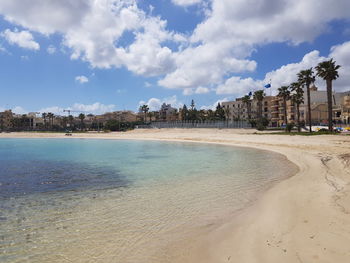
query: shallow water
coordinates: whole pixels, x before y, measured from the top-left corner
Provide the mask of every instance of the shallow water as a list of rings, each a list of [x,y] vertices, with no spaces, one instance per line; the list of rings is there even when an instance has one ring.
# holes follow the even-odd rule
[[[220,217],[231,214],[240,209],[256,198],[257,193],[272,183],[296,172],[296,167],[279,154],[254,149],[200,144],[140,141],[124,141],[69,139],[0,139],[0,262],[166,262],[171,261],[162,249],[176,242],[183,240],[202,227],[217,221]]]

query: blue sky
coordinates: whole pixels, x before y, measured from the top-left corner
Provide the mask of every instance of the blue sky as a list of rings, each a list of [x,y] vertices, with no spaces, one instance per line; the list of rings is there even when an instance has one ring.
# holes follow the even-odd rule
[[[0,110],[10,108],[19,113],[31,111],[51,111],[61,115],[64,108],[93,113],[127,109],[136,111],[140,104],[147,103],[153,109],[157,109],[161,103],[166,102],[178,107],[194,99],[198,108],[213,107],[219,101],[230,100],[260,88],[271,79],[273,93],[280,85],[286,85],[293,81],[297,72],[332,57],[341,65],[340,78],[334,84],[334,88],[339,91],[350,90],[350,2],[343,0],[338,1],[335,7],[332,1],[300,0],[271,1],[263,0],[144,0],[140,1],[128,0],[77,0],[73,2],[68,0],[49,0],[42,4],[43,0],[5,0],[0,2],[0,90]],[[316,84],[320,89],[324,88],[323,82],[319,79]]]

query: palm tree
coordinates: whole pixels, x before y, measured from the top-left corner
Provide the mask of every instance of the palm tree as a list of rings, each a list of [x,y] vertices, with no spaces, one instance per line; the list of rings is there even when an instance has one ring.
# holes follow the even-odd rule
[[[281,98],[282,98],[283,102],[284,112],[284,122],[287,127],[288,122],[287,111],[287,100],[291,99],[290,98],[290,91],[288,86],[280,86],[282,87],[278,88],[278,92],[277,96]]]
[[[155,116],[154,112],[148,112],[149,121],[152,122],[152,117]]]
[[[140,111],[144,113],[144,120],[146,123],[146,119],[147,113],[149,110],[149,109],[148,105],[143,105],[141,106],[140,107]]]
[[[249,121],[251,118],[251,100],[249,95],[245,95],[242,99],[242,101],[246,106],[247,107],[248,119]]]
[[[310,85],[315,82],[315,77],[312,68],[305,70],[301,70],[298,74],[298,80],[301,84],[306,86],[307,96],[308,115],[309,131],[311,134],[312,130],[311,111],[311,106],[310,89]]]
[[[258,118],[261,123],[262,119],[262,109],[263,105],[262,102],[265,96],[264,90],[257,90],[259,91],[255,91],[253,96],[254,100],[257,100],[258,110]]]
[[[73,129],[73,125],[74,117],[71,115],[68,116],[68,118],[71,131]]]
[[[297,120],[298,132],[301,132],[300,113],[300,106],[303,102],[304,104],[304,92],[299,82],[295,82],[290,85],[291,90],[293,93],[291,96],[291,100],[294,105],[296,105],[297,115]]]
[[[86,114],[80,113],[78,117],[80,119],[81,123],[81,130],[83,130],[85,115]]]
[[[332,102],[332,81],[337,79],[339,76],[338,71],[337,71],[340,67],[340,65],[335,65],[336,62],[331,59],[329,61],[325,61],[320,63],[316,66],[317,76],[321,77],[322,78],[326,81],[327,91],[328,112],[328,127],[329,131],[333,131],[333,116],[332,111],[333,107]]]
[[[68,119],[65,115],[63,118],[62,116],[62,120],[61,124],[65,129],[67,127]]]
[[[42,113],[42,117],[44,121],[44,126],[46,130],[46,121],[47,113],[43,112],[45,113]]]
[[[53,126],[53,120],[54,114],[50,112],[46,114],[48,115],[47,116],[49,120],[49,124],[51,130]]]

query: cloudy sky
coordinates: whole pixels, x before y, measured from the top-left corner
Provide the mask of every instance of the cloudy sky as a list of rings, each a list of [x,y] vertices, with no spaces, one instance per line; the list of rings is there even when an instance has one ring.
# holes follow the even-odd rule
[[[50,111],[58,114],[65,108],[95,113],[125,109],[136,110],[141,103],[148,103],[154,110],[164,101],[177,107],[190,103],[191,99],[195,100],[197,108],[210,107],[220,101],[229,100],[261,88],[271,80],[272,94],[281,85],[287,85],[295,80],[296,73],[332,57],[341,65],[340,78],[333,84],[336,91],[350,90],[350,0],[148,0],[0,0],[0,109],[10,108],[19,113],[30,111]],[[325,84],[319,80],[317,84],[322,90]]]

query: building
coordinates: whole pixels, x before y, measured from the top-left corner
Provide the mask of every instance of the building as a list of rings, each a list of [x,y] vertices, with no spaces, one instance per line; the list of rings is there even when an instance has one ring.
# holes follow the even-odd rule
[[[311,123],[314,125],[323,124],[327,124],[328,116],[328,110],[327,91],[319,91],[316,86],[313,85],[310,89],[311,109]],[[275,127],[279,127],[285,124],[285,113],[283,99],[276,96],[266,96],[263,101],[263,107],[262,116],[266,118],[270,121],[270,126]],[[333,92],[333,120],[337,123],[341,123],[350,124],[350,91],[346,92]],[[228,121],[249,120],[248,111],[249,113],[248,105],[242,101],[242,98],[237,98],[235,101],[223,102],[222,105],[227,113]],[[297,117],[296,106],[289,99],[286,104],[287,108],[286,111],[288,123],[296,122]],[[304,90],[304,103],[300,105],[299,109],[300,111],[300,121],[308,123],[308,118],[307,95],[306,90]],[[256,119],[258,111],[258,102],[253,99],[250,104],[250,114],[251,119]]]
[[[229,121],[248,120],[250,114],[250,119],[256,119],[258,114],[258,101],[256,100],[251,100],[251,101],[249,106],[244,103],[242,99],[243,98],[238,98],[234,101],[222,102],[222,106],[225,110],[226,113],[227,111],[227,117]],[[269,119],[273,118],[272,117],[272,107],[273,101],[275,97],[273,96],[265,96],[262,102],[262,117]]]
[[[2,131],[6,131],[11,129],[12,127],[13,114],[11,110],[5,110],[4,112],[0,112],[0,130]]]
[[[178,120],[178,118],[177,109],[172,107],[171,104],[169,104],[163,103],[159,111],[159,120],[164,121],[174,121]]]

